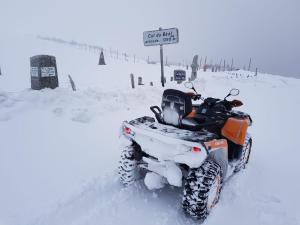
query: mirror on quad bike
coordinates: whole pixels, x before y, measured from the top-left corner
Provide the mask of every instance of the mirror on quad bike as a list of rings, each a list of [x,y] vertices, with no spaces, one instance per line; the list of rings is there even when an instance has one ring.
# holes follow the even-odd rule
[[[240,93],[239,89],[236,88],[232,88],[234,89],[231,89],[229,93],[224,99],[225,99],[230,96],[235,96],[239,95],[239,91]]]
[[[234,88],[232,89],[231,90],[229,94],[231,96],[235,96],[239,95],[240,92],[239,89]]]
[[[189,81],[190,82],[185,82],[184,85],[186,88],[191,89],[196,93],[197,93],[197,92],[194,87],[194,84],[193,83]]]

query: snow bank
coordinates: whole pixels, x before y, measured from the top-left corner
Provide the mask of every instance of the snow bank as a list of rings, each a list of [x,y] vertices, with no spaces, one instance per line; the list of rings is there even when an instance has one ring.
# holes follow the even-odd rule
[[[0,224],[12,225],[25,224],[53,225],[70,224],[138,224],[143,220],[143,224],[199,224],[184,216],[181,209],[181,200],[182,190],[178,188],[166,187],[156,192],[148,191],[142,181],[127,189],[119,185],[115,171],[120,153],[118,136],[120,124],[124,120],[150,114],[149,105],[160,105],[162,90],[159,86],[159,65],[149,65],[143,62],[135,63],[106,58],[108,65],[103,67],[97,66],[98,56],[65,46],[40,41],[27,36],[7,39],[0,35],[0,61],[3,74],[0,78],[0,176],[1,180],[0,203]],[[240,88],[241,94],[235,98],[243,100],[244,104],[240,109],[247,112],[252,116],[254,123],[250,130],[253,137],[253,150],[248,169],[234,177],[224,185],[220,201],[205,224],[270,224],[274,225],[299,224],[299,197],[300,183],[297,179],[299,172],[297,167],[300,155],[297,146],[300,123],[297,118],[300,113],[299,80],[263,74],[251,79],[232,79],[224,72],[213,73],[200,71],[194,87],[205,97],[210,96],[223,98],[232,87]],[[59,76],[61,87],[55,90],[29,91],[29,57],[35,54],[53,54],[57,57]],[[132,90],[130,86],[129,73],[143,76],[145,85]],[[78,88],[78,92],[72,92],[67,81],[68,73],[72,76]],[[167,81],[172,74],[174,67],[166,67]],[[167,86],[186,90],[183,86],[167,82]],[[154,88],[147,85],[150,81],[154,81]],[[12,49],[22,49],[16,55]]]

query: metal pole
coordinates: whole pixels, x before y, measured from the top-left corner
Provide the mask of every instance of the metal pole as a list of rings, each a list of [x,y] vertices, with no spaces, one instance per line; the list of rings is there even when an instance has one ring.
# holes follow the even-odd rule
[[[165,80],[164,75],[164,71],[163,56],[163,45],[160,45],[160,55],[161,69],[161,79],[162,87],[164,87]],[[159,29],[160,30],[162,30],[161,26]]]
[[[163,45],[160,45],[160,55],[161,69],[161,79],[162,87],[164,87],[165,80],[164,77],[164,71],[163,56]]]

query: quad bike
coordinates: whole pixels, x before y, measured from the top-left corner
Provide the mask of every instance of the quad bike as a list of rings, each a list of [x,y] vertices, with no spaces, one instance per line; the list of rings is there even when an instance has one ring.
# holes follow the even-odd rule
[[[205,99],[197,93],[192,83],[188,82],[184,84],[194,92],[186,93],[173,89],[165,90],[162,97],[161,109],[157,106],[150,107],[157,121],[153,118],[145,116],[128,122],[124,121],[121,128],[121,136],[125,141],[122,148],[121,158],[118,170],[121,182],[125,185],[129,185],[144,177],[144,182],[149,189],[161,188],[166,184],[183,187],[183,193],[182,206],[185,213],[195,218],[203,221],[211,211],[214,205],[218,202],[223,182],[246,166],[248,162],[252,145],[252,138],[247,132],[248,127],[252,124],[252,118],[247,114],[239,111],[231,110],[235,107],[242,106],[242,102],[238,100],[227,101],[228,96],[235,96],[239,94],[239,89],[232,89],[224,99],[220,99],[209,97]],[[192,100],[203,100],[201,105],[192,104]]]

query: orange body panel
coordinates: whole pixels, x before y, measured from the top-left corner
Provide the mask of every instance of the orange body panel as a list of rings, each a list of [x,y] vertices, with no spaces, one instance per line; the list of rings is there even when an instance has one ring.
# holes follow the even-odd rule
[[[243,145],[247,134],[247,130],[248,128],[250,123],[248,119],[243,119],[229,118],[226,122],[224,126],[221,131],[223,136],[227,138],[236,144]]]
[[[197,114],[197,112],[194,108],[191,113],[190,113],[185,117],[190,118],[194,118]]]
[[[222,148],[222,149],[227,150],[228,150],[228,146],[227,141],[226,139],[221,139],[217,140],[216,139],[212,140],[208,142],[204,142],[204,143],[208,150],[214,150]]]

